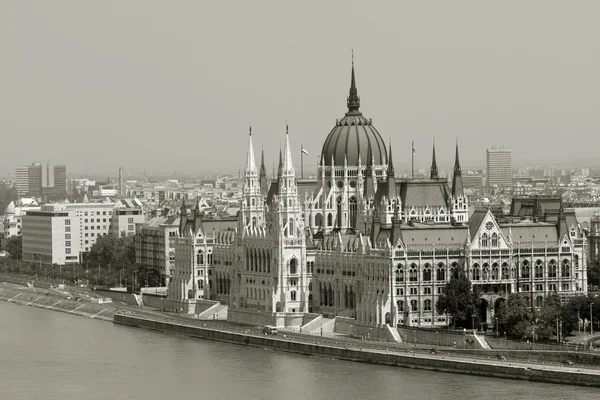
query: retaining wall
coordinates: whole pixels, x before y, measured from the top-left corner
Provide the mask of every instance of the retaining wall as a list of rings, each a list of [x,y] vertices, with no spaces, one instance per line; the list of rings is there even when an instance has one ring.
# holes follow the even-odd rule
[[[155,294],[143,293],[142,298],[143,305],[146,306],[155,308],[163,310],[165,306],[166,296],[160,295]]]
[[[474,338],[472,334],[453,332],[441,329],[437,331],[434,331],[405,328],[400,327],[397,328],[404,343],[417,344],[422,344],[434,346],[440,346],[465,349],[480,349],[482,348],[478,341]]]
[[[118,291],[100,290],[96,290],[91,293],[95,293],[99,297],[103,297],[103,298],[107,297],[112,299],[116,301],[120,301],[125,303],[129,305],[137,306],[139,305],[134,295],[124,292]]]
[[[474,375],[503,378],[575,385],[600,387],[600,375],[591,374],[586,372],[576,372],[568,370],[554,371],[530,368],[526,366],[515,364],[486,364],[478,361],[447,359],[441,356],[435,356],[384,352],[333,346],[308,342],[292,341],[288,338],[246,334],[216,329],[205,328],[126,315],[117,314],[114,318],[114,323],[130,326],[207,339],[257,347],[266,347],[289,352],[377,364]]]

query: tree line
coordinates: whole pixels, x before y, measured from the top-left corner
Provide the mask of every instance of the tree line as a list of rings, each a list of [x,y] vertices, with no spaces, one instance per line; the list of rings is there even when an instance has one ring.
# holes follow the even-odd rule
[[[130,290],[138,290],[142,287],[165,286],[159,268],[147,268],[136,263],[134,236],[120,236],[107,235],[99,237],[81,263],[61,266],[56,264],[50,266],[34,261],[22,260],[22,236],[9,237],[6,242],[6,249],[7,257],[0,258],[0,272],[5,273],[22,275],[76,285],[83,284],[99,287],[126,287]]]

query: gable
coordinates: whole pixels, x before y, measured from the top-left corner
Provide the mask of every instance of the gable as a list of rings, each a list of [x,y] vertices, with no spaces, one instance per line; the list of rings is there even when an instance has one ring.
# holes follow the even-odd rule
[[[484,215],[481,215],[477,218],[478,226],[470,226],[472,236],[470,248],[472,249],[482,249],[486,248],[505,249],[509,248],[507,240],[500,227],[496,221],[492,213],[488,210]]]

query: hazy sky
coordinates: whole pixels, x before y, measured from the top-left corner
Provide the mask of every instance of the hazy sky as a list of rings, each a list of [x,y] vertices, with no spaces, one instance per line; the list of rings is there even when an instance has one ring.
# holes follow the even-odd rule
[[[310,153],[304,167],[314,169],[323,142],[336,120],[345,114],[350,74],[351,49],[355,48],[355,62],[361,109],[387,141],[391,136],[397,172],[405,172],[410,164],[410,142],[416,141],[416,168],[430,167],[431,141],[435,135],[440,168],[452,166],[454,138],[459,137],[463,165],[484,165],[486,148],[495,145],[512,147],[514,163],[564,162],[579,158],[591,162],[598,155],[600,95],[600,1],[531,0],[501,1],[248,1],[54,0],[50,1],[0,0],[0,133],[2,140],[0,174],[13,173],[16,166],[44,160],[68,165],[69,172],[134,170],[236,171],[244,166],[248,126],[251,121],[256,154],[264,147],[269,172],[283,138],[287,119],[298,173],[301,142]]]

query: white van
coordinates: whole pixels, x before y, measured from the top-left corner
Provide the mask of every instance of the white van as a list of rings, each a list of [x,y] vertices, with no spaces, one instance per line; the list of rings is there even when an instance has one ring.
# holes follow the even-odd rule
[[[277,327],[269,325],[265,325],[262,331],[263,334],[268,335],[277,335]]]

